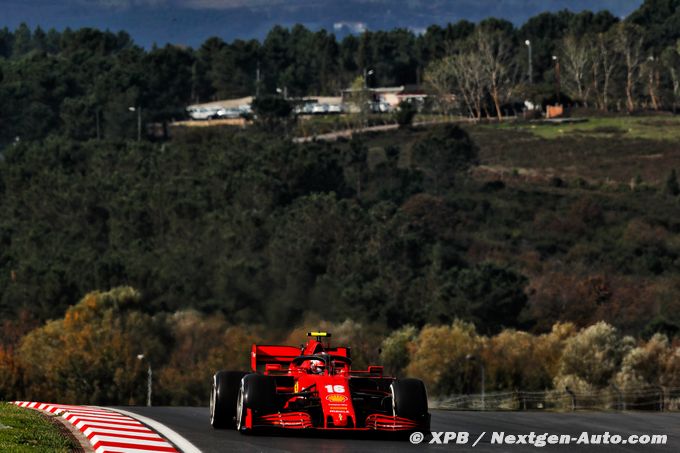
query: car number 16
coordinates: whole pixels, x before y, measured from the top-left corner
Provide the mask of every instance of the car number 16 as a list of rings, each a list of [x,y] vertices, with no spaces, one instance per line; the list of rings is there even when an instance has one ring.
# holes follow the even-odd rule
[[[345,393],[345,389],[344,385],[330,385],[330,384],[325,386],[326,391],[329,393]]]

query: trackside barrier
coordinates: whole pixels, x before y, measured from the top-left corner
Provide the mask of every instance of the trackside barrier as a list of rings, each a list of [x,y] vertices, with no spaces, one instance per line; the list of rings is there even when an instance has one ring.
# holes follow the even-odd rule
[[[88,440],[96,453],[132,453],[157,452],[178,453],[177,449],[166,440],[143,424],[131,417],[109,410],[91,406],[60,405],[45,403],[16,401],[11,403],[24,408],[44,411],[60,416],[82,433]]]
[[[450,410],[507,410],[511,411],[530,410],[564,410],[568,411],[583,410],[638,410],[661,411],[680,411],[680,387],[671,388],[658,386],[653,386],[624,390],[614,386],[600,390],[587,392],[571,389],[538,391],[534,392],[524,391],[494,392],[482,394],[455,395],[430,402],[431,407]]]

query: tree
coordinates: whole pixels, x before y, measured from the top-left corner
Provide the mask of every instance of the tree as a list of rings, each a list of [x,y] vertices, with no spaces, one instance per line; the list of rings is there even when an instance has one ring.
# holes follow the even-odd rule
[[[641,65],[640,71],[646,80],[646,90],[650,100],[653,110],[658,111],[661,107],[661,95],[660,91],[661,87],[661,62],[659,58],[650,55]]]
[[[292,106],[288,101],[279,96],[262,96],[264,97],[255,98],[252,103],[252,107],[253,111],[257,117],[257,122],[261,127],[270,132],[286,128],[290,119],[292,111]]]
[[[555,387],[561,390],[566,386],[571,386],[573,390],[599,389],[607,386],[618,371],[624,356],[633,348],[634,340],[630,337],[622,338],[615,328],[604,322],[600,322],[584,329],[566,341],[560,364],[559,374],[555,378]]]
[[[90,404],[116,404],[122,402],[142,401],[141,387],[135,384],[142,371],[138,366],[137,354],[144,353],[158,366],[163,363],[166,349],[159,320],[134,309],[140,302],[140,295],[131,288],[121,287],[104,293],[96,292],[89,294],[67,311],[63,319],[52,321],[28,334],[22,341],[19,351],[28,389],[27,398],[35,400],[56,400]],[[129,399],[136,394],[134,401]]]
[[[588,75],[590,71],[593,57],[593,50],[591,46],[590,39],[583,37],[579,37],[570,34],[563,39],[562,44],[562,63],[567,77],[563,86],[570,97],[577,99],[587,107],[591,86],[587,81]]]
[[[389,375],[396,376],[401,376],[409,363],[410,350],[414,348],[414,343],[417,337],[417,329],[413,326],[407,325],[398,330],[394,331],[382,341],[382,352],[381,356],[382,362],[386,368]]]
[[[621,368],[614,378],[617,386],[624,391],[629,392],[641,392],[645,390],[655,389],[664,382],[664,369],[663,365],[667,356],[671,353],[668,340],[664,335],[659,334],[655,334],[646,344],[630,349],[622,359]]]
[[[608,112],[610,101],[612,78],[619,65],[619,55],[614,49],[615,38],[613,28],[610,32],[597,34],[592,45],[595,49],[595,53],[594,62],[592,66],[592,75],[593,89],[598,99],[598,103],[602,111]]]
[[[29,53],[33,48],[32,32],[31,31],[27,24],[22,22],[14,32],[14,37],[12,55],[13,58],[17,58],[25,55]]]
[[[475,370],[471,369],[466,359],[468,355],[477,354],[481,349],[483,339],[478,336],[472,324],[456,321],[451,324],[438,326],[428,325],[421,330],[413,347],[410,351],[410,362],[406,370],[408,375],[421,377],[429,391],[434,395],[450,395],[479,390],[478,384],[473,391],[470,382],[472,381],[471,377],[476,375]]]
[[[615,26],[615,46],[617,51],[622,57],[625,67],[626,80],[625,81],[626,107],[629,113],[634,111],[636,106],[636,88],[641,75],[640,67],[644,59],[642,55],[642,47],[644,39],[644,32],[639,26],[625,22],[623,22]]]
[[[364,77],[358,76],[351,82],[349,99],[353,107],[355,123],[355,128],[368,127],[368,118],[371,108],[371,95],[367,87]]]
[[[671,86],[672,108],[674,113],[676,112],[678,99],[680,96],[680,52],[677,50],[680,49],[680,40],[676,45],[665,48],[661,55],[661,60],[662,64],[667,71],[671,79]]]
[[[434,311],[438,315],[434,320],[458,318],[475,324],[484,332],[497,332],[505,327],[518,327],[517,322],[519,315],[524,308],[527,300],[524,289],[527,283],[526,278],[512,271],[488,263],[465,269],[453,269],[444,273],[440,278],[441,282],[434,299],[438,304],[438,308]]]
[[[479,121],[482,114],[482,101],[488,88],[484,76],[481,59],[476,51],[466,50],[456,54],[447,56],[442,59],[431,64],[426,71],[425,78],[426,83],[435,91],[440,101],[446,104],[453,95],[462,100],[469,115]]]
[[[397,111],[395,115],[400,128],[406,128],[412,125],[414,118],[417,113],[417,109],[415,105],[408,101],[401,101],[398,106]]]
[[[438,108],[445,112],[450,110],[451,99],[455,86],[454,75],[450,67],[450,56],[446,56],[441,59],[433,61],[427,67],[424,76],[424,81],[429,91],[435,94]]]
[[[412,153],[412,165],[425,175],[434,194],[440,194],[444,190],[450,188],[454,182],[455,174],[464,170],[477,163],[477,148],[465,131],[458,126],[447,124],[448,125],[434,127],[424,138],[415,143]]]
[[[676,0],[645,0],[640,6],[627,17],[626,21],[637,25],[645,30],[651,49],[658,52],[665,47],[674,43],[680,36],[677,27],[678,21],[680,18],[680,3]]]
[[[0,31],[0,57],[7,59],[11,57],[13,44],[15,37],[13,33],[5,26]]]
[[[473,40],[474,50],[479,56],[481,70],[494,104],[498,121],[502,120],[501,105],[509,98],[515,83],[517,71],[514,63],[513,40],[509,33],[504,31],[486,27],[480,25],[475,32]]]
[[[348,147],[343,150],[343,160],[344,166],[354,174],[355,188],[357,198],[361,198],[362,190],[362,184],[366,176],[367,170],[367,162],[368,150],[361,140],[357,138],[353,138],[350,142]]]

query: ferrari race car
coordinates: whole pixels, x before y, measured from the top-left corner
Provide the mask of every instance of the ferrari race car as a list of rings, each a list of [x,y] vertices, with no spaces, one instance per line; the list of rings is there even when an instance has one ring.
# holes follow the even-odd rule
[[[210,401],[210,423],[215,428],[234,428],[244,433],[270,428],[313,430],[380,431],[389,432],[430,431],[430,419],[426,391],[423,382],[417,379],[398,379],[383,375],[383,366],[370,366],[365,370],[353,370],[349,347],[330,347],[330,334],[325,332],[310,332],[308,343],[300,348],[289,346],[253,345],[251,353],[251,371],[218,371],[213,377]]]

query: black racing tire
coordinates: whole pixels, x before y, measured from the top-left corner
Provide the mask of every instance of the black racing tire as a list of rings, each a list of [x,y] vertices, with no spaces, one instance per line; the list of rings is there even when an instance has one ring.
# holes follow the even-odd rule
[[[241,384],[242,378],[248,373],[240,371],[219,371],[213,376],[210,400],[210,423],[213,428],[218,429],[234,429],[236,426],[236,406],[238,394]]]
[[[428,431],[430,427],[430,415],[428,411],[428,405],[427,394],[424,383],[421,380],[412,378],[398,379],[393,381],[390,387],[392,392],[393,410],[394,415],[410,419],[416,421],[421,425],[420,429]]]
[[[236,429],[243,433],[247,432],[249,428],[245,427],[246,410],[249,409],[256,415],[262,415],[275,412],[277,408],[276,381],[274,377],[256,374],[248,374],[242,378],[240,389],[237,396],[236,409]]]

